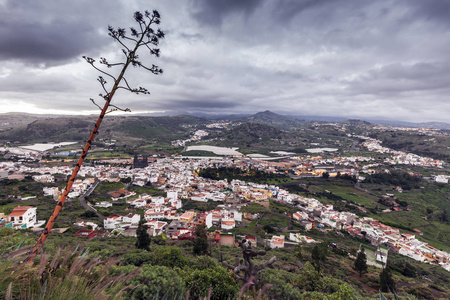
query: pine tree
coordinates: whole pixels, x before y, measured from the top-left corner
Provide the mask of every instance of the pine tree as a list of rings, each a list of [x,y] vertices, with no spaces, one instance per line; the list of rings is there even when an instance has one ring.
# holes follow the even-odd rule
[[[303,261],[304,258],[303,257],[301,246],[297,245],[295,248],[295,256],[299,261]]]
[[[391,291],[391,292],[395,291],[396,285],[391,273],[390,268],[384,268],[380,274],[380,290],[383,292],[387,292]]]
[[[144,222],[142,218],[139,222],[138,227],[136,231],[137,239],[135,244],[136,248],[140,249],[144,249],[148,251],[150,250],[149,245],[150,247],[151,240],[150,236],[147,231],[147,227],[148,226],[144,225]]]
[[[208,247],[207,234],[206,225],[205,224],[201,224],[196,226],[193,250],[194,254],[199,255],[203,255],[208,253]]]
[[[367,260],[364,248],[363,248],[358,252],[356,260],[354,264],[354,269],[359,272],[361,278],[362,274],[367,272]]]
[[[322,266],[325,262],[327,258],[328,252],[327,246],[326,243],[322,243],[320,244],[315,246],[312,251],[311,256],[313,260],[313,264],[318,272],[320,272]]]

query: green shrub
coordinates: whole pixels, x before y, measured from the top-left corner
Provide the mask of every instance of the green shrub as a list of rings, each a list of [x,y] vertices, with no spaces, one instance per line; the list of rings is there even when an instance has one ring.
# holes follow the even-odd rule
[[[273,286],[266,290],[265,294],[271,299],[276,299],[278,298],[283,299],[300,299],[301,294],[300,290],[291,284],[295,281],[296,275],[294,274],[283,270],[275,269],[266,269],[261,279],[260,284],[260,288],[266,284],[270,284]]]
[[[152,253],[150,253],[144,250],[135,249],[124,255],[123,256],[123,264],[125,265],[129,265],[140,266],[144,264],[152,261],[153,257]]]
[[[202,298],[207,296],[210,288],[212,289],[211,299],[234,299],[238,290],[238,286],[234,279],[224,267],[218,265],[213,268],[207,268],[202,270],[198,269],[194,270],[187,268],[180,270],[180,272],[185,281],[186,287],[189,291],[191,297],[195,299]]]
[[[129,291],[128,299],[176,299],[182,297],[185,293],[184,281],[178,274],[178,273],[165,266],[154,266],[146,265],[141,268],[141,273],[128,281],[129,284],[136,287]]]
[[[152,260],[152,264],[155,265],[166,266],[172,268],[177,267],[182,268],[187,265],[193,265],[193,259],[189,258],[182,252],[180,248],[172,246],[162,246],[154,249],[151,254]]]

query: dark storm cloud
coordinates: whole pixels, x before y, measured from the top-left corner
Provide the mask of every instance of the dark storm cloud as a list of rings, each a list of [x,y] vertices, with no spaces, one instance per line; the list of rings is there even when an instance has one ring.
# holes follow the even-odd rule
[[[217,0],[213,1],[207,0],[193,0],[193,14],[196,19],[203,23],[211,25],[220,26],[224,18],[231,14],[236,13],[242,13],[245,15],[249,15],[259,6],[265,1],[261,0]]]
[[[209,112],[228,111],[232,111],[240,106],[239,102],[234,99],[227,98],[226,95],[219,96],[214,94],[210,96],[206,95],[196,96],[195,99],[187,98],[190,95],[181,95],[174,96],[170,101],[155,101],[150,97],[145,97],[136,98],[128,104],[133,107],[132,111],[141,110],[166,111],[189,112],[191,113],[196,112]],[[176,100],[172,99],[176,97]]]
[[[321,8],[327,5],[328,9],[320,10],[320,14],[319,19],[323,19],[334,12],[330,8],[335,5],[339,5],[339,2],[342,2],[342,0],[281,0],[274,3],[274,12],[278,20],[282,22],[286,22],[291,20],[291,19],[304,12],[306,13],[311,10],[315,8]]]
[[[449,27],[450,23],[450,1],[446,0],[431,0],[427,1],[419,0],[414,0],[409,2],[414,10],[413,17],[423,18],[424,19],[433,22],[438,22],[444,24]]]
[[[0,60],[17,60],[35,64],[48,64],[52,65],[59,64],[106,45],[111,42],[104,33],[107,25],[101,22],[101,12],[108,12],[108,6],[102,7],[105,1],[96,1],[98,6],[91,5],[92,1],[43,1],[26,0],[22,1],[6,1],[0,12]],[[99,27],[99,22],[103,28]]]
[[[0,29],[0,59],[5,60],[10,59],[14,59],[37,62],[63,61],[78,57],[83,53],[92,49],[100,46],[104,39],[99,37],[91,26],[77,22],[67,22],[63,20],[53,20],[48,24],[44,24],[36,22],[23,23],[14,25],[14,30],[8,30]],[[76,28],[77,31],[72,30]]]

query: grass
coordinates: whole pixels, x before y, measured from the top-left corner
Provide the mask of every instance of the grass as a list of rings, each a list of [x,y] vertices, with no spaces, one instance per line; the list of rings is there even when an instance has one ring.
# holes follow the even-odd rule
[[[127,190],[137,192],[135,193],[140,194],[159,195],[165,195],[165,192],[155,189],[150,186],[146,186],[140,187],[142,186],[131,185],[129,189]]]
[[[417,228],[423,232],[423,236],[416,235],[417,239],[421,240],[428,243],[432,246],[450,253],[450,247],[449,226],[445,224],[435,221],[427,221],[421,218],[417,212],[411,211],[401,211],[397,212],[393,212],[375,215],[369,215],[385,224],[390,224],[395,227],[407,227],[411,229]],[[412,231],[407,231],[410,233],[416,233]]]
[[[241,209],[242,212],[247,212],[253,214],[260,213],[264,213],[267,209],[263,206],[257,203],[249,203],[249,204]]]
[[[396,195],[400,200],[404,200],[408,202],[415,210],[426,216],[428,207],[434,211],[446,211],[448,216],[450,217],[450,185],[439,184],[435,183],[427,182],[423,182],[422,185],[425,188],[410,192],[398,193]]]
[[[283,228],[288,227],[289,223],[289,217],[272,213],[270,212],[266,212],[259,221],[258,224],[261,225],[267,225],[272,227]]]
[[[231,231],[237,235],[246,235],[257,236],[261,237],[265,236],[265,233],[261,225],[258,228],[257,224],[259,220],[254,220],[249,223],[248,222],[246,227],[237,227],[231,230]]]
[[[323,191],[327,190],[347,200],[353,201],[353,202],[361,204],[370,204],[376,202],[378,198],[367,193],[354,188],[352,184],[347,186],[347,183],[340,184],[330,183],[328,184],[320,185],[320,189]]]
[[[297,212],[297,209],[291,206],[278,201],[270,200],[269,202],[270,204],[269,209],[270,207],[270,211],[276,212],[281,214],[285,214],[288,215]]]
[[[125,282],[137,273],[123,274],[112,276],[108,275],[108,269],[112,266],[117,264],[118,260],[102,261],[96,258],[88,256],[88,250],[78,247],[74,249],[59,249],[53,252],[41,252],[39,258],[35,260],[35,265],[19,265],[19,261],[24,259],[27,248],[19,250],[8,255],[8,260],[0,262],[0,278],[2,278],[0,289],[0,295],[5,297],[5,299],[61,299],[62,296],[72,299],[123,299],[126,285]]]
[[[206,202],[197,201],[189,200],[188,202],[183,205],[182,210],[185,211],[193,210],[202,211],[209,211],[215,209],[217,205],[222,204],[224,203],[221,201],[212,201],[210,200]]]

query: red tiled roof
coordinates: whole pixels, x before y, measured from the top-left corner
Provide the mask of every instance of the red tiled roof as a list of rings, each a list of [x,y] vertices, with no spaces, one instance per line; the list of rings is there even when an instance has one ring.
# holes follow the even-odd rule
[[[223,220],[222,223],[223,225],[227,225],[230,226],[235,224],[235,221],[233,220]]]
[[[19,211],[15,211],[11,212],[12,213],[8,215],[8,217],[12,217],[21,216],[25,214],[26,210],[21,211],[23,210]]]
[[[13,211],[16,210],[28,210],[28,209],[33,207],[31,206],[17,206],[19,207],[15,207],[13,210]]]

